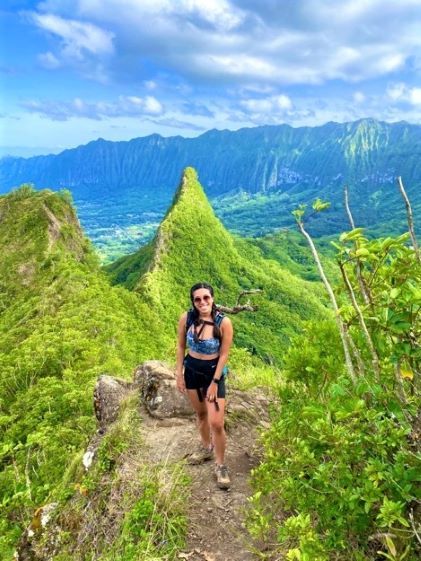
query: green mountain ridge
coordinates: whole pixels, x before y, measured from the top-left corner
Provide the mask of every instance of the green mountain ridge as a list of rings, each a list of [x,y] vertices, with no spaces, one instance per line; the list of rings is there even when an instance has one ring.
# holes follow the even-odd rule
[[[2,375],[0,381],[0,494],[3,511],[0,521],[0,559],[11,558],[13,545],[35,508],[64,489],[67,471],[74,458],[85,446],[96,427],[92,401],[92,389],[97,376],[107,372],[126,378],[138,363],[158,353],[162,340],[159,319],[136,296],[121,288],[112,288],[99,268],[98,260],[89,242],[83,235],[67,193],[35,192],[26,186],[0,198],[0,242],[2,261],[0,272],[0,364]]]
[[[241,379],[234,373],[240,371],[244,384],[255,384],[257,374],[266,368],[263,361],[280,365],[290,337],[299,330],[302,319],[328,316],[328,312],[320,302],[321,291],[316,284],[303,281],[285,271],[273,260],[265,261],[260,251],[244,240],[234,239],[215,216],[193,170],[187,168],[175,198],[153,242],[135,255],[108,267],[112,279],[125,282],[130,288],[111,286],[89,241],[85,239],[68,192],[36,191],[27,185],[0,198],[0,244],[2,255],[0,274],[0,440],[0,500],[4,508],[0,523],[0,557],[9,558],[19,535],[37,507],[47,501],[64,500],[73,493],[72,472],[95,428],[92,400],[93,385],[99,375],[105,373],[127,378],[135,366],[147,359],[174,361],[177,318],[189,305],[189,287],[203,278],[215,285],[218,302],[229,305],[234,303],[241,289],[262,288],[264,292],[254,299],[260,311],[233,317],[236,333],[236,347],[232,353],[233,381]]]
[[[229,131],[209,131],[195,138],[149,136],[124,142],[111,142],[100,139],[56,155],[28,158],[0,158],[0,193],[24,182],[32,182],[39,188],[68,188],[72,190],[81,221],[90,238],[108,260],[135,250],[138,244],[149,240],[169,206],[179,179],[180,170],[189,165],[197,169],[203,186],[218,216],[230,231],[245,236],[260,236],[294,224],[290,213],[301,203],[308,203],[318,196],[332,203],[330,212],[308,227],[314,236],[336,234],[349,226],[342,203],[344,183],[349,186],[351,204],[357,226],[382,228],[381,235],[399,234],[405,229],[405,215],[395,183],[398,175],[402,177],[412,202],[417,227],[421,216],[420,186],[421,182],[421,126],[407,123],[387,123],[368,118],[346,123],[329,123],[316,127],[265,126]]]
[[[260,250],[245,240],[233,237],[216,217],[193,169],[186,168],[172,204],[153,241],[133,255],[121,259],[106,268],[113,283],[121,283],[138,292],[141,299],[154,309],[165,322],[175,325],[181,312],[189,305],[188,296],[190,287],[200,280],[211,282],[215,287],[217,303],[232,306],[242,290],[262,289],[263,293],[252,299],[260,307],[257,313],[246,312],[232,318],[237,333],[236,346],[257,354],[266,361],[280,364],[290,336],[298,332],[301,320],[326,317],[326,310],[321,304],[322,292],[319,286],[302,280],[283,269],[273,260],[265,260]],[[184,295],[184,308],[177,300],[177,295]]]

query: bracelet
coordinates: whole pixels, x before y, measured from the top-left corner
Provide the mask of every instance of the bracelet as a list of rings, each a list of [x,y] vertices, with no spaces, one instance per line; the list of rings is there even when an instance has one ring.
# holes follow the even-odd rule
[[[220,379],[213,378],[213,379],[212,381],[216,384],[220,384],[218,383],[222,380]]]

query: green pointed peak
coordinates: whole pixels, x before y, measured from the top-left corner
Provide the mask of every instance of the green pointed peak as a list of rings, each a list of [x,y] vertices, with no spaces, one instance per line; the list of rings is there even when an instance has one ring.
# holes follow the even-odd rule
[[[179,187],[176,192],[172,205],[160,226],[153,242],[154,250],[150,270],[160,267],[164,258],[175,252],[183,251],[193,259],[200,261],[202,255],[211,260],[213,255],[219,255],[222,250],[233,245],[231,236],[216,216],[198,179],[197,173],[193,168],[189,167],[184,170]]]
[[[196,170],[190,166],[184,169],[179,186],[176,192],[172,203],[169,210],[166,215],[162,224],[166,221],[169,216],[176,210],[176,213],[183,212],[195,212],[201,214],[206,213],[210,213],[214,216],[213,210],[209,202],[201,184],[200,184]]]

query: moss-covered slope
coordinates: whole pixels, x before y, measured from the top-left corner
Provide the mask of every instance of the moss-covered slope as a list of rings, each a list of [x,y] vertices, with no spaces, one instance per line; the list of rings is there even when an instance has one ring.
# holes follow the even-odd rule
[[[196,282],[204,280],[214,285],[218,304],[233,305],[242,290],[259,288],[263,290],[262,294],[252,299],[260,306],[257,313],[243,313],[233,317],[236,333],[235,346],[244,348],[270,362],[274,361],[279,364],[289,341],[289,337],[297,331],[302,320],[325,316],[326,312],[320,302],[321,291],[314,283],[306,282],[284,270],[275,261],[264,259],[260,249],[243,240],[234,238],[215,216],[199,182],[194,168],[186,168],[174,200],[153,241],[134,255],[122,259],[107,268],[114,282],[120,282],[137,291],[142,301],[157,311],[174,332],[177,319],[182,310],[189,306],[189,288]]]
[[[95,427],[92,403],[92,386],[98,375],[104,373],[126,377],[141,360],[154,357],[163,345],[162,327],[153,312],[134,295],[121,288],[113,288],[99,268],[96,257],[80,228],[77,218],[66,193],[57,194],[49,191],[35,192],[27,185],[6,196],[0,197],[0,372],[0,501],[4,508],[0,523],[0,558],[11,558],[11,546],[34,508],[57,494],[63,474],[75,453],[83,447]]]

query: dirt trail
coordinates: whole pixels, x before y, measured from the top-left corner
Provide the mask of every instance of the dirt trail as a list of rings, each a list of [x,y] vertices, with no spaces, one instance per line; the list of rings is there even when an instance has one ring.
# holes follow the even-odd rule
[[[215,466],[212,461],[197,465],[187,466],[192,482],[188,513],[189,519],[186,550],[179,553],[179,558],[191,561],[254,561],[260,558],[251,552],[252,545],[244,524],[244,511],[251,491],[248,482],[250,470],[259,463],[258,434],[258,426],[267,426],[267,399],[262,395],[252,395],[233,391],[227,404],[227,445],[226,463],[229,469],[232,484],[230,490],[225,491],[217,489],[213,471]],[[149,461],[156,463],[166,460],[175,461],[185,458],[189,452],[193,452],[198,441],[198,435],[195,419],[173,419],[159,420],[145,417],[143,425],[145,443],[150,453]]]

